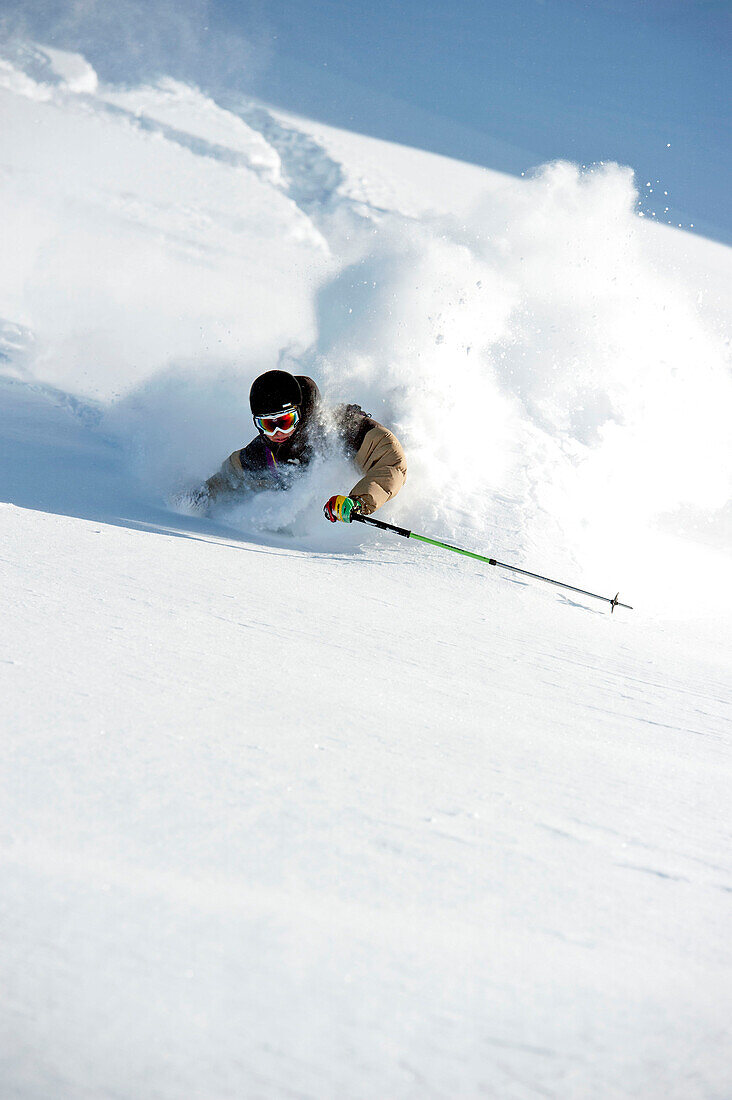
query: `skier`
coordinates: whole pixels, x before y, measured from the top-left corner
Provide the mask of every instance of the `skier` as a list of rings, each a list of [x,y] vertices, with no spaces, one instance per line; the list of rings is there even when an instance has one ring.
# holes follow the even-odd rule
[[[250,390],[250,407],[258,435],[245,447],[232,453],[219,470],[188,498],[195,511],[205,512],[214,500],[244,492],[287,487],[292,477],[325,449],[328,436],[332,434],[353,458],[362,476],[348,495],[333,495],[323,506],[327,520],[349,522],[354,510],[368,516],[397,494],[406,480],[406,459],[402,446],[393,434],[355,404],[342,404],[329,409],[323,405],[317,385],[308,376],[296,376],[281,370],[271,370],[256,378]]]

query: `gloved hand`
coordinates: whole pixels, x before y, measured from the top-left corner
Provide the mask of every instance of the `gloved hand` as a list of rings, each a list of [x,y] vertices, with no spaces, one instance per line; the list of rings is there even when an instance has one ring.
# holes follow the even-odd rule
[[[360,503],[347,496],[337,495],[331,497],[324,506],[323,511],[326,518],[331,522],[335,522],[339,520],[343,522],[350,523],[352,514],[360,511]]]

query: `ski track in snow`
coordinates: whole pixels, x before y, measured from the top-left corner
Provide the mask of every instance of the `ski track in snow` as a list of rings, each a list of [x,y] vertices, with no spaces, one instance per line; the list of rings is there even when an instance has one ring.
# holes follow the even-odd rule
[[[586,376],[588,444],[555,425],[554,390],[525,364],[524,329],[502,329],[494,267],[440,208],[440,188],[469,192],[476,175],[437,158],[391,195],[408,154],[281,116],[259,103],[223,108],[173,81],[148,89],[100,89],[86,63],[37,50],[3,72],[9,108],[38,127],[47,109],[77,157],[92,130],[110,153],[117,142],[134,170],[118,191],[92,158],[81,181],[60,164],[57,194],[38,177],[39,147],[14,150],[3,181],[28,180],[29,208],[13,189],[23,232],[53,224],[25,273],[0,285],[0,517],[2,739],[0,1091],[15,1098],[239,1098],[584,1097],[720,1100],[730,1093],[730,651],[723,554],[687,544],[690,565],[711,576],[674,580],[680,607],[649,601],[639,573],[626,595],[638,610],[607,615],[599,605],[430,548],[320,521],[327,470],[269,511],[225,510],[211,520],[175,515],[162,502],[177,480],[204,477],[246,431],[246,378],[230,367],[260,317],[249,375],[278,357],[361,394],[411,438],[410,483],[388,518],[489,547],[531,569],[546,555],[567,580],[579,544],[549,522],[544,481],[556,474],[559,508],[566,468],[597,460],[591,439],[619,430],[594,382],[613,366],[600,357]],[[454,438],[439,436],[440,379],[451,410],[451,384],[475,385],[493,409],[486,426],[492,481],[466,468],[464,492],[454,492]],[[89,222],[122,276],[95,289],[85,273],[94,249],[73,253]],[[559,172],[546,179],[589,234],[598,234],[575,183]],[[533,236],[494,231],[510,283]],[[283,287],[289,313],[263,317],[256,282]],[[509,363],[473,351],[483,318]],[[600,584],[620,562],[589,543]],[[613,320],[624,308],[599,278],[595,296]],[[411,407],[429,428],[433,453],[412,436]],[[111,287],[138,328],[125,343]],[[710,402],[725,392],[712,369],[699,383]],[[298,507],[299,535],[282,535],[288,508]],[[501,385],[485,382],[487,362],[504,364]],[[188,265],[203,264],[214,291],[204,281],[189,283]],[[238,186],[252,207],[240,210],[226,195]],[[576,394],[560,377],[558,407]],[[69,287],[52,281],[68,258]],[[670,573],[682,551],[668,538]],[[145,337],[160,343],[145,359]]]
[[[344,176],[340,165],[326,154],[325,150],[309,135],[284,125],[264,106],[251,104],[247,107],[241,106],[238,111],[241,117],[275,149],[281,160],[285,175],[288,194],[303,211],[316,217],[339,200],[338,192],[344,182]]]

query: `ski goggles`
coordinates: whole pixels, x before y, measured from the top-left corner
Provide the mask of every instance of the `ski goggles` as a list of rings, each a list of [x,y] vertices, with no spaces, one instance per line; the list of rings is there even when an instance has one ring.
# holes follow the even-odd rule
[[[271,436],[279,432],[289,435],[294,431],[298,424],[300,419],[300,414],[298,408],[295,408],[275,414],[262,416],[253,416],[255,426],[267,436]]]

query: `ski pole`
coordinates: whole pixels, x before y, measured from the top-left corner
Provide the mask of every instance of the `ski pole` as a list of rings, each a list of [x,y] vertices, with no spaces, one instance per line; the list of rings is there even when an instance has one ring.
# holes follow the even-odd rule
[[[397,534],[406,538],[410,538],[460,554],[491,565],[500,567],[577,593],[607,602],[611,605],[611,614],[617,606],[632,609],[632,607],[619,601],[619,593],[611,599],[583,589],[560,582],[539,574],[531,572],[455,546],[417,534],[409,530],[361,515],[354,511],[350,517],[351,522],[355,521]]]

